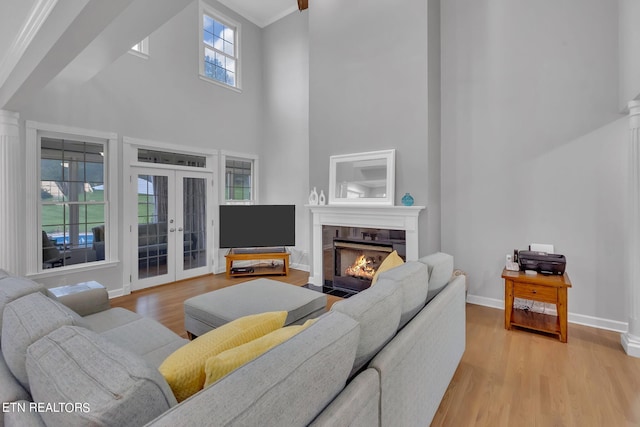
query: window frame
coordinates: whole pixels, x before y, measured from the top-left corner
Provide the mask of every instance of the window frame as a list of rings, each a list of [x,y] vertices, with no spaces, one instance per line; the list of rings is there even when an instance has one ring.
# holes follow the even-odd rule
[[[220,192],[220,196],[221,204],[232,205],[251,205],[259,203],[258,181],[259,159],[257,155],[251,154],[227,151],[222,151],[220,157],[221,161],[220,170],[220,181],[221,185]],[[251,177],[251,199],[243,200],[231,200],[226,198],[226,189],[227,185],[226,180],[226,164],[227,160],[237,160],[251,162],[252,166]]]
[[[149,57],[149,38],[148,36],[144,38],[144,39],[137,43],[129,49],[129,53],[135,56],[137,56],[144,59],[148,59]],[[134,49],[135,46],[140,46],[139,50]]]
[[[61,274],[67,274],[71,271],[86,271],[94,269],[98,266],[108,266],[119,262],[117,250],[118,246],[118,179],[117,166],[118,152],[118,134],[85,129],[26,121],[26,148],[27,162],[25,182],[26,186],[26,203],[27,207],[25,239],[26,245],[27,274],[39,277],[46,277]],[[48,269],[42,269],[42,207],[40,191],[41,185],[41,137],[58,138],[83,141],[103,144],[105,151],[104,181],[105,187],[105,228],[106,232],[105,247],[105,259]]]
[[[199,8],[198,38],[199,54],[199,78],[205,81],[240,93],[242,92],[242,71],[241,48],[241,24],[238,22],[222,14],[202,1],[199,1]],[[203,27],[204,14],[210,17],[226,26],[234,29],[235,43],[234,42],[236,67],[235,86],[230,85],[209,77],[205,73],[205,57],[204,52],[205,46],[210,46],[204,43],[203,37],[204,25]]]

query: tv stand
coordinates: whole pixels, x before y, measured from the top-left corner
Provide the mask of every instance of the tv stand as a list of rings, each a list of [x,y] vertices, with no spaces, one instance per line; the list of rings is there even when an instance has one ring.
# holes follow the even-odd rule
[[[268,275],[281,275],[288,276],[289,272],[289,259],[290,253],[283,248],[256,248],[254,249],[240,248],[229,249],[229,253],[225,256],[226,260],[226,278],[249,276]],[[272,259],[283,260],[283,266],[282,270],[275,270],[268,268],[241,268],[233,269],[233,261],[262,260],[269,260]]]

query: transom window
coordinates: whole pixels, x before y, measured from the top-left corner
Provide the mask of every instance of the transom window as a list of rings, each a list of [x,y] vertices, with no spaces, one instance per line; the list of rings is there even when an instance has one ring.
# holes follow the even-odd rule
[[[240,88],[239,61],[239,33],[240,29],[238,24],[201,5],[201,16],[202,20],[200,50],[201,50],[200,71],[201,75],[206,78],[229,87]]]
[[[206,157],[172,152],[160,151],[139,148],[138,151],[138,161],[148,163],[155,163],[194,167],[206,168]]]

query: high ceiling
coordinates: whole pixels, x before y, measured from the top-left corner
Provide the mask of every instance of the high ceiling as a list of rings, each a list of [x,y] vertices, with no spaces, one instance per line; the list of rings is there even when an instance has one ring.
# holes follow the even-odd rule
[[[80,83],[88,80],[123,54],[133,45],[164,23],[193,0],[121,0],[115,1],[93,0],[62,1],[56,0],[0,0],[0,108],[18,109],[54,78],[67,82]],[[224,5],[260,27],[265,27],[289,14],[298,11],[298,0],[218,0]]]
[[[228,7],[260,27],[265,27],[294,11],[298,10],[297,0],[220,0],[218,1]]]

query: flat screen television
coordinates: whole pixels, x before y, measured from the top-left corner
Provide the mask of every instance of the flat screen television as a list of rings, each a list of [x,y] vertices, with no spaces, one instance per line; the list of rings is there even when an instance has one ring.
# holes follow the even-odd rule
[[[295,205],[221,205],[219,219],[219,242],[220,248],[239,248],[295,246]]]

